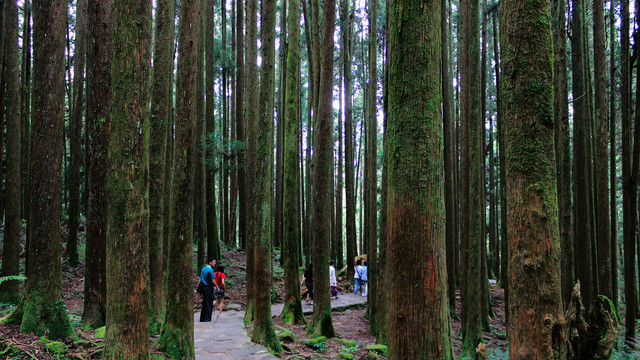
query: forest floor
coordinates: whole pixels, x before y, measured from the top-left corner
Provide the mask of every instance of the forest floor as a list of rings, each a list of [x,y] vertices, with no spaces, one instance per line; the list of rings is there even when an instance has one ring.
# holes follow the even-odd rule
[[[82,321],[84,274],[84,261],[77,267],[71,268],[63,258],[62,269],[62,293],[69,317],[79,339],[75,341],[68,339],[63,342],[65,346],[49,342],[45,339],[29,334],[22,334],[18,325],[0,325],[0,359],[40,359],[44,360],[63,359],[99,359],[103,346],[101,337],[96,335],[96,331],[86,326]],[[340,311],[334,311],[332,315],[334,330],[340,338],[354,341],[356,345],[349,347],[334,341],[328,341],[323,345],[312,349],[301,344],[299,340],[307,338],[305,326],[287,326],[274,314],[274,323],[292,330],[296,336],[297,342],[284,342],[286,351],[282,359],[333,359],[340,353],[352,353],[355,359],[368,359],[372,357],[365,348],[366,345],[375,343],[375,336],[369,332],[369,322],[365,317],[365,307],[355,307]],[[497,317],[491,319],[491,330],[483,333],[488,359],[507,359],[508,355],[504,316],[504,294],[503,289],[491,285],[490,290],[493,307]],[[223,250],[222,262],[226,267],[227,298],[225,302],[226,306],[245,309],[245,252],[234,250]],[[274,257],[274,283],[278,299],[282,299],[284,295],[281,269]],[[454,353],[459,356],[461,343],[459,318],[452,321]],[[611,358],[620,359],[638,358],[638,353],[621,350],[616,350]],[[353,287],[346,279],[338,277],[340,292],[352,291]],[[160,359],[166,357],[154,347],[155,337],[151,337],[150,344],[152,358]],[[0,317],[5,315],[14,308],[6,304],[0,304]],[[200,311],[200,297],[194,293],[194,312]],[[456,304],[456,313],[460,315],[460,303],[458,294]],[[197,282],[197,278],[194,274],[193,281],[194,289]],[[311,315],[307,315],[307,321],[311,322]],[[82,242],[79,249],[84,250]],[[385,359],[381,356],[377,359]]]

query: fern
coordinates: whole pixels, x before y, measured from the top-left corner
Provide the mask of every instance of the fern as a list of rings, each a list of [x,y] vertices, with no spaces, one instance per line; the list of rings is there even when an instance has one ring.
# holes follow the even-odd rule
[[[4,283],[3,282],[12,280],[23,281],[27,279],[25,276],[19,275],[10,275],[8,276],[4,276],[0,277],[0,284]]]

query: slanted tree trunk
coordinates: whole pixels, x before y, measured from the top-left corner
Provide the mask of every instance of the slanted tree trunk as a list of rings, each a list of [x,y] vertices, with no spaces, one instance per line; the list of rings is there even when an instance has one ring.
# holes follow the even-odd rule
[[[70,323],[62,300],[61,289],[61,232],[60,228],[62,176],[61,168],[62,158],[64,115],[64,63],[66,12],[66,1],[62,0],[37,1],[33,4],[34,50],[33,119],[33,139],[29,167],[32,175],[29,187],[30,191],[31,211],[29,219],[30,242],[27,248],[27,279],[22,297],[18,306],[11,314],[3,319],[3,323],[21,324],[20,329],[23,333],[33,333],[39,336],[47,335],[51,340],[74,335],[74,330]]]
[[[4,28],[3,32],[5,37],[4,50],[4,74],[2,82],[6,83],[6,104],[5,113],[7,134],[6,149],[6,210],[2,257],[2,276],[12,276],[19,275],[19,266],[21,246],[20,232],[22,223],[20,216],[21,206],[20,202],[21,168],[21,136],[20,97],[21,93],[20,82],[20,66],[18,42],[18,9],[15,1],[6,1],[3,6]],[[3,282],[0,288],[0,301],[7,303],[17,303],[20,299],[19,284],[17,280]]]
[[[454,359],[451,338],[451,324],[447,294],[447,279],[445,259],[445,215],[443,167],[443,140],[441,107],[441,60],[440,56],[424,57],[425,53],[439,54],[441,50],[440,1],[395,1],[391,5],[389,13],[390,32],[389,47],[388,109],[386,154],[388,199],[386,234],[388,240],[386,273],[391,280],[387,285],[390,298],[388,312],[387,335],[389,348],[388,359]],[[420,267],[406,267],[412,263],[425,264]],[[420,298],[428,301],[405,301]],[[407,287],[401,284],[418,284]]]
[[[166,163],[167,139],[173,106],[173,44],[175,28],[175,7],[174,0],[161,0],[157,2],[154,46],[151,101],[150,172],[150,189],[149,193],[150,215],[149,236],[150,256],[150,271],[152,275],[150,281],[150,330],[152,334],[157,334],[161,331],[162,318],[164,311],[163,277],[158,274],[158,269],[163,269],[164,238],[169,234],[164,232],[165,176],[165,167],[171,165]]]
[[[300,217],[300,196],[299,187],[300,183],[298,142],[299,138],[299,118],[300,110],[298,100],[299,96],[300,58],[300,29],[299,25],[300,13],[300,0],[288,0],[288,26],[289,34],[287,47],[285,105],[284,129],[283,170],[283,245],[282,249],[284,269],[285,303],[281,316],[286,323],[295,324],[306,324],[306,320],[303,315],[300,294],[300,284],[298,267],[299,261],[300,234],[298,225]]]
[[[331,179],[330,172],[333,162],[333,106],[332,108],[334,35],[335,25],[335,0],[325,0],[322,33],[319,91],[318,112],[314,129],[313,214],[313,226],[312,231],[313,237],[314,315],[307,332],[320,334],[329,338],[335,336],[331,314],[330,290],[329,286],[330,226]]]
[[[509,296],[508,300],[509,318],[507,329],[509,336],[509,353],[511,359],[561,359],[565,358],[564,321],[562,306],[560,270],[560,243],[558,234],[556,176],[553,134],[553,64],[549,60],[553,55],[551,27],[551,10],[549,1],[542,2],[505,0],[501,4],[501,46],[504,123],[506,170],[508,175],[506,187],[509,210],[507,222],[509,267]],[[526,63],[528,71],[521,71]]]
[[[91,0],[88,7],[89,21],[89,33],[87,57],[87,130],[89,134],[89,159],[88,180],[87,237],[86,244],[83,319],[86,323],[94,327],[102,327],[106,321],[106,246],[107,224],[107,190],[104,182],[109,164],[108,158],[109,134],[111,119],[111,70],[113,23],[113,0],[97,1]]]
[[[151,53],[151,0],[114,0],[114,27],[111,89],[113,96],[111,106],[111,123],[109,138],[109,168],[107,174],[107,197],[109,201],[107,215],[107,285],[107,309],[104,356],[111,359],[130,358],[145,358],[149,356],[149,256],[148,189],[149,153],[149,76]]]
[[[83,156],[82,151],[82,129],[84,110],[84,79],[86,50],[87,14],[87,0],[78,0],[76,4],[76,19],[74,53],[73,101],[71,109],[70,123],[69,128],[70,152],[69,193],[69,234],[65,254],[70,266],[74,267],[79,264],[78,253],[78,229],[80,217],[80,186],[81,180],[80,169]]]
[[[158,343],[159,348],[173,357],[183,359],[194,359],[193,314],[193,292],[192,288],[193,268],[193,247],[192,243],[194,172],[194,153],[197,149],[194,134],[197,111],[195,103],[198,41],[198,32],[200,17],[200,9],[199,0],[182,0],[179,14],[178,53],[176,97],[176,111],[174,165],[174,194],[172,198],[172,214],[173,218],[169,251],[167,298],[165,321]]]

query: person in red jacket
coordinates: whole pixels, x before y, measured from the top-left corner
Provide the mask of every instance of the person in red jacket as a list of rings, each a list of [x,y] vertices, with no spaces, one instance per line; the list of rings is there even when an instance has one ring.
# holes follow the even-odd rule
[[[221,315],[224,305],[224,298],[226,294],[225,281],[226,276],[224,272],[224,266],[220,265],[215,273],[215,281],[218,286],[218,290],[215,294],[216,299],[214,303],[214,309],[217,303],[218,308]]]

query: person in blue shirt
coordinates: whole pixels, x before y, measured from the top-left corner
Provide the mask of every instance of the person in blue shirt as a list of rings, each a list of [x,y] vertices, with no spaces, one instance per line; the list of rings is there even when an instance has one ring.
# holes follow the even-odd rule
[[[212,318],[213,305],[214,299],[214,288],[217,288],[218,286],[215,280],[214,268],[216,264],[216,260],[212,257],[207,258],[207,264],[201,269],[199,282],[203,284],[202,299],[202,307],[201,311],[200,322],[210,322]]]

